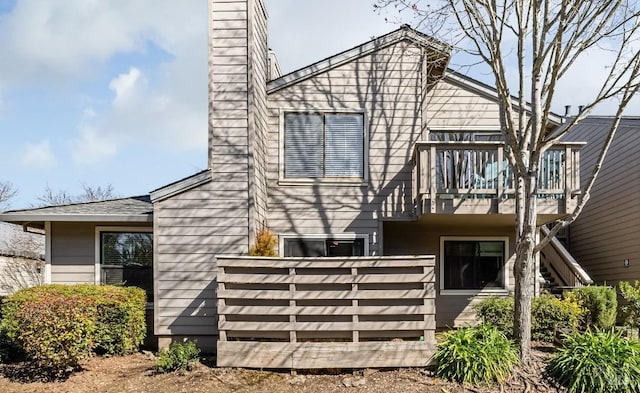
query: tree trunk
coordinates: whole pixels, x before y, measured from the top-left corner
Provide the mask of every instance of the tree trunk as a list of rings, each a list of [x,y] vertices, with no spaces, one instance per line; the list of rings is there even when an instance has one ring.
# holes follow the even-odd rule
[[[537,177],[529,173],[524,175],[518,175],[516,199],[517,228],[516,239],[516,257],[514,269],[515,283],[515,297],[514,334],[519,346],[520,358],[522,365],[528,365],[530,361],[531,323],[531,305],[534,294],[535,282],[535,265],[536,227],[537,205],[536,201],[537,185]]]

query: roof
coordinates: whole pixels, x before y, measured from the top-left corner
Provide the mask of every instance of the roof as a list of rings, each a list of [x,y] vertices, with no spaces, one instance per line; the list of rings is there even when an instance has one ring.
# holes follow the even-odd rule
[[[174,182],[152,191],[150,194],[150,201],[153,203],[166,199],[195,187],[206,183],[212,180],[212,175],[211,170],[207,169]]]
[[[84,222],[153,222],[153,207],[149,195],[144,195],[92,202],[70,204],[37,208],[8,211],[0,214],[0,221],[42,228],[45,221],[63,222],[65,221]]]
[[[571,129],[560,139],[567,140],[571,140],[573,133],[577,131],[586,132],[608,132],[616,116],[594,115],[590,115],[581,120],[576,124],[573,125]],[[636,116],[622,116],[617,130],[627,129],[632,130],[640,130],[640,117]],[[561,132],[571,123],[567,120],[562,126],[557,129],[557,132]]]
[[[329,57],[268,82],[267,85],[267,92],[271,93],[337,67],[344,64],[365,56],[381,49],[395,44],[399,42],[407,40],[429,49],[438,54],[444,59],[448,60],[451,47],[447,44],[413,29],[407,25],[403,25],[398,29],[382,36],[350,49]]]

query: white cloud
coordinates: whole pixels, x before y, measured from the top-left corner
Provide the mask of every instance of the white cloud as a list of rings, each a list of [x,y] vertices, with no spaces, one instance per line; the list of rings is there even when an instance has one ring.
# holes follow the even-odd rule
[[[119,75],[109,83],[109,88],[116,93],[116,96],[113,103],[114,107],[125,107],[135,101],[136,97],[140,91],[146,84],[145,78],[139,69],[131,67],[128,73]]]
[[[21,161],[24,166],[40,169],[46,169],[54,167],[56,165],[57,161],[52,151],[48,140],[44,140],[35,144],[27,143],[24,150]]]
[[[92,121],[96,118],[96,113],[89,109],[84,112],[83,117],[78,127],[78,136],[69,142],[72,157],[75,163],[81,165],[90,165],[98,163],[105,159],[112,157],[117,153],[117,142],[111,135],[106,135],[92,125]]]

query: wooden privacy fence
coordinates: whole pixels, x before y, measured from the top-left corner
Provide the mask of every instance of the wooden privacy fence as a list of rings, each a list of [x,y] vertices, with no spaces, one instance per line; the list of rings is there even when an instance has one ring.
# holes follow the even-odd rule
[[[430,364],[435,350],[435,295],[434,256],[405,256],[401,257],[297,258],[218,257],[218,287],[219,339],[217,347],[218,366],[239,367],[307,369],[316,368],[416,367]]]

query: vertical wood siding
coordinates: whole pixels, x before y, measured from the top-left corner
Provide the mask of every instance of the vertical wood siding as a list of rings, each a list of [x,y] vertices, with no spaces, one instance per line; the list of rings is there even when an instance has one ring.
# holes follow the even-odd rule
[[[640,280],[640,200],[638,196],[640,192],[640,151],[640,120],[627,119],[622,121],[591,193],[591,197],[580,216],[570,227],[570,238],[571,252],[595,282],[615,285],[622,280]],[[589,141],[581,152],[581,184],[586,185],[606,137],[607,127],[612,121],[605,118],[591,118],[584,121],[582,125],[569,137],[573,140]],[[626,269],[623,264],[624,259],[630,259],[630,266]]]

